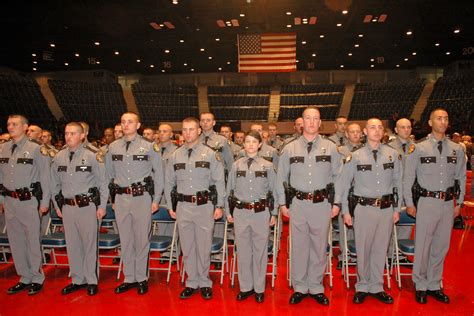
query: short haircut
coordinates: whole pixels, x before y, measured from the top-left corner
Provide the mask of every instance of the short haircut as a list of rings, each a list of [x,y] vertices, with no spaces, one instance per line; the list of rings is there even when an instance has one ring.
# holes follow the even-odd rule
[[[438,107],[434,109],[430,112],[430,116],[429,116],[431,120],[431,116],[435,113],[433,112],[439,111],[443,111],[449,114],[447,110],[444,108]]]
[[[260,144],[261,142],[262,144],[262,137],[261,137],[259,132],[252,130],[248,131],[245,135],[245,137],[250,136],[258,140]]]
[[[122,116],[126,114],[128,114],[135,115],[137,118],[138,122],[142,123],[141,122],[141,119],[139,114],[133,111],[126,111],[128,112],[124,112],[122,115]]]
[[[240,134],[244,134],[246,133],[241,130],[237,130],[239,131],[234,132],[234,136],[235,135],[239,133]]]
[[[82,125],[83,129],[83,132],[86,134],[88,134],[89,130],[89,124],[83,121],[79,121],[81,122],[77,122],[81,125]]]
[[[311,110],[317,110],[321,117],[321,114],[319,108],[314,106],[310,106],[308,107],[307,107],[303,110],[302,115],[303,116],[306,111]],[[297,119],[299,119],[298,117]]]
[[[213,113],[209,112],[204,112],[200,113],[199,119],[203,118],[202,117],[202,115],[212,115],[212,119],[215,120],[215,117]]]
[[[13,114],[8,116],[8,119],[13,118],[19,118],[22,122],[23,124],[27,124],[28,126],[29,122],[28,120],[24,115],[18,114]]]
[[[192,122],[196,123],[199,128],[200,123],[198,119],[194,117],[189,117],[185,118],[182,122],[183,123],[188,122]]]
[[[150,127],[145,127],[144,126],[143,131],[148,130],[150,130],[154,132],[156,130]]]
[[[66,124],[66,127],[70,126],[73,127],[77,127],[79,129],[80,133],[85,133],[84,128],[84,127],[81,123],[83,122],[78,122],[72,121],[74,122],[70,122]]]
[[[117,126],[121,127],[121,123],[116,123],[114,127],[118,127]]]
[[[232,129],[230,125],[221,125],[220,129],[224,128],[228,128],[231,132],[232,130]]]
[[[268,123],[268,127],[272,126],[276,127],[278,126],[274,123]]]
[[[336,120],[340,118],[347,119],[347,117],[342,115],[340,115],[336,117]]]

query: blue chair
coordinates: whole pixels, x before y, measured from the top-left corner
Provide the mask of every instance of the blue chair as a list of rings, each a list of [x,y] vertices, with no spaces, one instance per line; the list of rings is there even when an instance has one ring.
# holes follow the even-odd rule
[[[6,224],[5,226],[2,233],[0,233],[0,252],[3,256],[3,261],[0,261],[2,263],[8,263],[7,258],[7,253],[10,253],[10,247],[9,243],[8,236],[6,233]]]
[[[392,235],[394,247],[394,253],[392,257],[391,272],[394,267],[396,271],[395,275],[398,286],[400,290],[402,288],[401,283],[401,276],[410,276],[413,274],[411,272],[407,273],[408,272],[403,273],[399,270],[401,266],[413,266],[413,262],[400,263],[400,254],[407,256],[414,256],[415,252],[415,241],[412,239],[398,239],[396,227],[399,226],[414,226],[416,223],[416,219],[407,214],[404,210],[400,214],[400,218],[398,223],[394,224],[393,229],[393,235]]]
[[[43,264],[45,265],[64,266],[68,266],[68,264],[60,263],[57,262],[57,257],[67,257],[66,251],[63,253],[56,253],[55,249],[66,248],[66,243],[65,236],[64,232],[59,232],[59,227],[62,227],[62,220],[56,213],[52,207],[51,212],[51,216],[48,223],[48,227],[45,235],[41,236],[41,245],[43,257]],[[45,254],[48,250],[51,256],[52,262],[47,264]]]

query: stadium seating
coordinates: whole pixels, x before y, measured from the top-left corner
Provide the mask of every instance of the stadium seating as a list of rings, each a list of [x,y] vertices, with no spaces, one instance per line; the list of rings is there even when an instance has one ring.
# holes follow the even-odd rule
[[[425,84],[425,80],[407,80],[401,81],[382,83],[360,83],[356,85],[353,99],[351,105],[349,119],[356,120],[360,119],[363,120],[369,117],[378,117],[382,119],[391,119],[393,112],[398,112],[399,117],[410,117],[414,107],[422,92]]]
[[[39,86],[33,78],[28,76],[10,75],[0,74],[0,116],[2,119],[2,124],[5,122],[8,115],[15,113],[24,114],[32,124],[37,124],[45,128],[50,128],[56,121],[48,107],[46,101],[41,93]]]
[[[143,119],[143,123],[147,126],[155,126],[162,121],[180,121],[189,116],[198,116],[198,103],[197,88],[194,86],[163,86],[139,83],[132,84],[132,91],[139,111]]]

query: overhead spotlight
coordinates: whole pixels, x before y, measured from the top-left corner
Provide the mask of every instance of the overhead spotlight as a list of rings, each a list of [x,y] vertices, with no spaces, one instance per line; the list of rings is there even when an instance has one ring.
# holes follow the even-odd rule
[[[337,23],[337,27],[341,27],[342,25],[342,23]]]
[[[187,66],[189,64],[185,63],[184,62],[183,66]]]
[[[344,68],[344,65],[340,65],[340,68]]]
[[[201,48],[200,51],[203,52],[206,50],[203,48]]]
[[[137,59],[136,62],[139,63],[142,61],[139,59]]]
[[[36,54],[34,53],[32,53],[32,57],[36,57]]]
[[[324,38],[326,36],[322,34],[321,33],[320,38]]]
[[[217,69],[220,71],[223,69],[220,67]]]
[[[75,53],[74,56],[76,57],[80,57],[80,54],[79,53]]]
[[[308,43],[306,41],[302,41],[302,42],[300,43],[304,45]]]
[[[438,47],[441,45],[439,43],[435,43],[435,46]]]
[[[405,58],[404,60],[405,62],[408,61],[408,58]]]
[[[33,64],[37,64],[37,61],[33,61]]]
[[[375,62],[373,61],[376,59],[372,58],[370,60],[371,62]]]
[[[54,48],[55,46],[55,44],[54,43],[50,43],[50,47]]]
[[[455,29],[453,32],[456,34],[460,33],[460,29],[458,28],[459,29]]]
[[[169,52],[170,54],[170,50],[167,49],[163,51],[168,54]]]
[[[232,63],[229,61],[227,61],[227,65],[230,65]]]
[[[285,15],[291,15],[293,13],[289,11],[285,13],[287,14]]]
[[[353,55],[350,51],[348,54],[348,56],[352,56]]]
[[[154,68],[155,67],[152,63],[150,66],[150,68]]]
[[[291,28],[293,26],[289,24],[285,26],[288,28]]]
[[[361,45],[358,44],[355,44],[354,47],[357,48]]]
[[[240,17],[245,17],[245,14],[244,13],[240,13]]]
[[[447,53],[446,51],[446,55],[450,55],[452,53],[448,51]]]
[[[343,9],[342,14],[346,15],[348,12],[348,10],[344,10]]]
[[[365,36],[363,34],[359,34],[358,37],[361,38]]]
[[[414,33],[410,30],[408,30],[406,33],[406,35],[410,36]]]
[[[95,47],[96,46],[99,46],[100,44],[100,42],[94,42]]]
[[[184,43],[184,40],[182,39],[179,40],[180,43]]]
[[[178,4],[178,0],[172,0],[172,4],[176,4],[174,5]]]
[[[37,68],[32,68],[33,71],[37,71]]]
[[[194,72],[194,68],[191,68],[190,71],[193,72]]]
[[[212,56],[209,56],[208,59],[211,60],[212,60]]]
[[[398,68],[401,66],[398,64],[395,66]]]
[[[371,64],[370,67],[373,68],[374,68],[374,64]]]
[[[417,52],[413,52],[412,55],[415,56],[417,55]]]
[[[115,55],[119,55],[119,52],[117,51],[114,52]]]
[[[314,53],[313,52],[312,57],[316,57],[316,53]]]
[[[96,61],[96,64],[100,64],[100,61]]]
[[[69,63],[65,62],[64,64],[65,66],[69,66]]]
[[[166,71],[163,69],[160,71],[163,73]]]
[[[218,41],[216,42],[220,41],[220,38],[216,38],[215,41]]]

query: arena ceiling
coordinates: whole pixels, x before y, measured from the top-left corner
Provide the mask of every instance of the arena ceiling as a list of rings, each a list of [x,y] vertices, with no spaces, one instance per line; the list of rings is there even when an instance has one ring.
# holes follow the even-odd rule
[[[29,2],[20,1],[4,3],[1,14],[3,23],[0,65],[27,72],[41,72],[66,70],[107,69],[118,74],[133,73],[151,74],[203,72],[237,72],[237,34],[293,32],[297,33],[297,50],[298,70],[357,69],[409,69],[422,66],[444,66],[455,60],[470,59],[474,56],[474,1],[406,0],[230,0],[123,0],[109,1],[87,0],[53,0]]]

